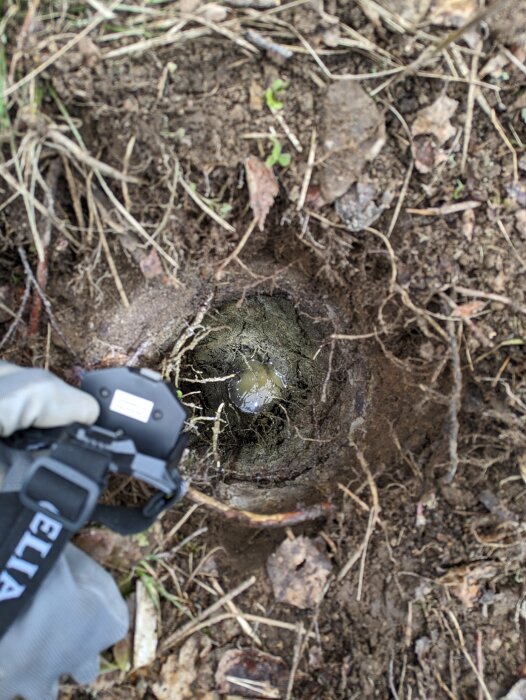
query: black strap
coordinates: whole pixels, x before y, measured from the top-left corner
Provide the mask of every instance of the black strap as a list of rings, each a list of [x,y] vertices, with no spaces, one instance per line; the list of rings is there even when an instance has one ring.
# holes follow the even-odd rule
[[[85,449],[81,452],[70,445],[59,445],[49,455],[35,459],[20,493],[0,493],[0,532],[7,533],[0,547],[0,637],[4,634],[21,611],[29,602],[75,532],[87,522],[96,506],[110,463],[110,457],[99,452]]]
[[[0,639],[31,600],[72,536],[91,519],[121,534],[133,534],[147,529],[161,512],[177,501],[183,494],[182,479],[174,479],[175,491],[168,496],[161,492],[156,492],[143,508],[133,508],[96,505],[112,464],[112,454],[69,438],[66,442],[56,444],[48,453],[37,458],[31,466],[25,483],[19,493],[0,493],[0,534],[7,533],[0,545]]]

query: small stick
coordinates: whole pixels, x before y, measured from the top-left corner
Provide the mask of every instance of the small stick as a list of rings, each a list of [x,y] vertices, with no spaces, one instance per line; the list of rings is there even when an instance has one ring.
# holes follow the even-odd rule
[[[220,465],[220,458],[218,450],[218,443],[222,421],[220,416],[225,404],[223,401],[219,406],[216,412],[212,434],[212,449],[215,461],[218,466]]]
[[[294,646],[293,660],[289,677],[285,698],[285,700],[291,700],[295,678],[302,654],[303,648],[303,642],[306,636],[306,631],[302,621],[296,624],[296,638]]]
[[[252,221],[243,235],[233,252],[227,256],[216,271],[216,280],[220,280],[222,278],[224,269],[239,255],[245,246],[251,235],[255,227],[258,219],[254,217]]]
[[[280,3],[280,0],[224,0],[224,4],[225,4],[231,7],[238,8],[268,9],[279,7]]]
[[[341,483],[338,483],[338,488],[342,491],[353,500],[366,512],[370,512],[370,508],[363,500],[347,487]]]
[[[446,612],[454,626],[458,636],[460,648],[466,660],[476,676],[480,688],[482,692],[482,697],[488,700],[492,700],[492,696],[482,676],[468,651],[465,643],[465,639],[457,619],[453,612],[447,609]]]
[[[230,601],[242,593],[256,582],[256,576],[252,576],[246,580],[228,593],[221,597],[217,601],[207,608],[192,621],[184,625],[167,638],[162,645],[162,651],[166,652],[172,647],[187,636],[194,633],[201,622],[206,620],[210,625],[210,616]]]
[[[38,261],[36,271],[36,278],[43,292],[45,292],[48,278],[49,252],[52,230],[52,222],[50,218],[44,219],[44,229],[40,238],[43,251],[43,259]],[[54,160],[50,167],[47,178],[47,185],[48,189],[46,193],[44,205],[50,214],[54,214],[55,197],[54,192],[56,188],[60,169],[60,161]],[[30,315],[28,331],[30,335],[36,335],[39,329],[42,307],[42,300],[39,294],[35,292],[33,299]]]
[[[213,511],[219,513],[229,520],[233,520],[249,527],[262,528],[281,528],[313,520],[328,514],[333,508],[332,504],[327,502],[296,511],[270,514],[260,514],[245,510],[233,508],[205,494],[190,486],[186,493],[186,497],[193,502],[207,507]]]
[[[458,415],[461,403],[462,376],[458,346],[455,331],[455,325],[453,321],[448,321],[447,325],[453,378],[453,388],[450,400],[449,413],[450,426],[449,431],[449,445],[450,465],[447,473],[443,481],[446,484],[450,484],[455,477],[458,466],[458,438],[459,426]]]
[[[99,214],[96,201],[91,188],[87,188],[88,200],[94,215],[95,223],[106,258],[109,267],[122,303],[125,308],[129,308],[130,304],[124,288],[114,260],[104,230]]]
[[[30,296],[32,285],[31,277],[26,272],[26,284],[23,296],[18,310],[6,333],[0,342],[0,351],[4,347],[11,337],[20,323]]]
[[[50,302],[40,287],[30,266],[25,251],[20,245],[17,250],[25,271],[35,289],[40,296],[49,319],[51,325],[53,329],[62,340],[65,346],[72,355],[76,358],[78,357],[76,352],[72,349],[70,344],[58,325],[53,313]]]
[[[272,54],[277,54],[277,56],[285,61],[293,57],[293,53],[290,49],[267,38],[258,32],[253,30],[248,30],[245,35],[247,40],[256,46]]]
[[[285,120],[282,114],[278,112],[273,112],[273,115],[276,120],[295,149],[295,150],[300,153],[304,150],[299,140],[292,131]]]
[[[100,174],[123,182],[140,183],[139,179],[121,172],[90,155],[86,149],[78,145],[61,132],[55,129],[50,129],[47,134],[51,142],[46,142],[49,146],[54,147],[62,153],[71,156],[94,170],[98,171]]]
[[[330,336],[331,340],[346,340],[350,341],[366,339],[377,337],[377,333],[373,332],[372,333],[360,334],[355,335],[337,334],[333,334]]]
[[[430,207],[422,209],[414,208],[406,208],[405,212],[414,215],[429,216],[441,215],[444,216],[478,208],[482,205],[482,202],[469,200],[471,201],[466,201],[443,205],[439,207]]]
[[[380,506],[377,488],[373,477],[363,453],[354,445],[359,463],[365,473],[367,480],[373,503],[369,514],[369,518],[366,533],[363,542],[363,548],[360,565],[359,577],[357,595],[357,601],[360,601],[363,588],[363,583],[368,546],[375,527],[378,521],[378,516],[380,512]]]
[[[311,140],[306,169],[298,202],[296,208],[299,212],[304,206],[313,171],[315,159],[316,147],[316,139],[317,133],[314,127],[311,134]]]
[[[476,636],[476,651],[477,667],[481,678],[484,678],[484,660],[482,644],[482,631],[477,629]],[[478,700],[484,700],[484,694],[482,686],[479,683],[478,694]]]
[[[465,124],[464,127],[464,136],[462,154],[460,166],[461,173],[464,173],[468,156],[469,144],[472,130],[473,114],[476,90],[474,82],[478,74],[478,64],[482,49],[482,40],[479,39],[475,49],[475,53],[472,58],[470,74],[470,82],[468,90]]]
[[[330,379],[332,372],[333,360],[335,348],[335,340],[332,338],[331,342],[328,361],[328,367],[326,375],[322,387],[321,395],[320,399],[321,403],[325,403],[327,399],[327,390]]]
[[[130,138],[126,147],[124,159],[123,164],[123,172],[124,178],[128,177],[129,164],[136,140],[136,136],[135,135]],[[129,210],[131,210],[132,206],[129,194],[128,183],[126,179],[123,179],[122,184],[122,190],[125,207]]]
[[[257,646],[262,646],[262,643],[259,637],[248,623],[244,615],[233,601],[229,600],[225,605],[235,616],[236,619],[241,628],[254,642]],[[212,579],[212,585],[219,595],[223,596],[226,594],[217,579]]]
[[[234,233],[236,232],[235,228],[220,216],[210,207],[203,200],[190,186],[180,173],[179,175],[179,182],[185,191],[196,204],[211,218],[223,228],[229,232]]]

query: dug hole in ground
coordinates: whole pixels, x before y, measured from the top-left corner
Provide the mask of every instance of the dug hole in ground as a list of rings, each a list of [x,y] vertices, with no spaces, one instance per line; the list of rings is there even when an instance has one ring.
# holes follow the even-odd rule
[[[126,365],[155,368],[178,389],[187,408],[189,448],[180,467],[204,500],[182,500],[141,537],[123,538],[94,526],[77,535],[77,544],[111,570],[128,602],[133,623],[128,637],[105,654],[100,679],[85,689],[64,678],[60,700],[278,698],[289,700],[375,698],[400,700],[526,698],[524,557],[526,473],[524,323],[526,312],[526,10],[521,2],[436,1],[263,0],[18,3],[4,0],[0,28],[0,351],[4,360],[48,368],[74,384],[83,370]],[[141,483],[114,480],[105,498],[110,503],[137,505],[149,495]],[[276,528],[276,514],[300,513],[300,524]],[[240,509],[268,517],[265,523],[236,516]]]

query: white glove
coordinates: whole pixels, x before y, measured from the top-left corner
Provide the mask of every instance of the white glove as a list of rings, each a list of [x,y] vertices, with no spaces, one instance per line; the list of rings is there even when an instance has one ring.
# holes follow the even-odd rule
[[[128,624],[127,608],[112,577],[85,554],[69,544],[44,581],[27,609],[23,612],[0,640],[0,700],[11,700],[20,695],[26,700],[56,700],[60,675],[67,674],[79,682],[89,682],[97,676],[99,669],[99,653],[126,635]],[[23,369],[0,360],[0,436],[7,436],[19,429],[57,427],[75,422],[92,423],[98,418],[99,406],[93,397],[66,384],[49,373],[38,369]],[[8,472],[3,484],[3,491],[18,490],[30,461],[27,454],[9,449],[0,444],[0,484],[2,469]]]

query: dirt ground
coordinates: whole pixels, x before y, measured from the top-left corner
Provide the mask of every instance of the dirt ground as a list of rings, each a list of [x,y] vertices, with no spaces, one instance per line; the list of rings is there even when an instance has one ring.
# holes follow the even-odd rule
[[[526,674],[526,522],[522,518],[526,488],[526,390],[524,354],[526,303],[526,2],[464,0],[385,1],[357,0],[131,0],[127,3],[0,0],[0,247],[0,354],[9,361],[48,368],[74,383],[83,369],[127,365],[158,368],[180,391],[189,411],[189,449],[180,467],[195,488],[227,505],[269,515],[300,510],[307,521],[290,528],[252,527],[184,499],[143,536],[127,541],[95,528],[80,534],[78,544],[112,570],[129,602],[132,620],[144,613],[144,589],[154,602],[154,656],[141,664],[136,633],[104,655],[102,676],[88,688],[64,679],[61,700],[272,698],[307,700],[366,698],[405,700],[523,698]],[[260,412],[244,413],[234,401],[235,384],[248,361],[278,374],[279,395]],[[145,493],[138,484],[111,484],[108,500],[135,504]]]

